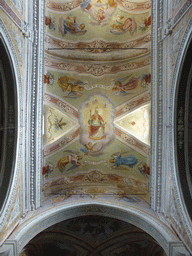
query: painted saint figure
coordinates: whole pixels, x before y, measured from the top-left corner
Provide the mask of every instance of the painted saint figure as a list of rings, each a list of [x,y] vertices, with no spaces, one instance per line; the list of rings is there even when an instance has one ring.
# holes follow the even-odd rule
[[[114,163],[114,167],[118,167],[122,165],[124,165],[128,166],[132,168],[137,164],[137,160],[135,156],[134,155],[130,155],[126,157],[121,157],[120,153],[118,156],[114,157],[111,159],[109,159],[109,160],[110,163]]]
[[[88,122],[89,126],[88,133],[89,131],[89,138],[95,140],[100,140],[104,138],[105,138],[105,133],[104,135],[105,129],[105,124],[103,118],[101,116],[98,112],[98,108],[95,108],[95,113],[93,114],[91,114],[91,109],[90,112],[90,118]]]
[[[81,5],[81,9],[82,11],[87,13],[91,16],[92,20],[92,21],[89,22],[94,26],[100,26],[98,25],[105,26],[106,26],[110,20],[111,20],[112,16],[117,8],[117,4],[115,0],[97,0],[97,2],[96,2],[89,0],[83,0],[82,4]]]

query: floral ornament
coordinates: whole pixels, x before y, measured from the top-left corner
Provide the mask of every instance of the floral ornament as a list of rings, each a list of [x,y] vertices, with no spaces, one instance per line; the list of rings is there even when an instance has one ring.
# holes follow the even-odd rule
[[[45,25],[49,27],[49,29],[54,31],[55,30],[55,26],[56,26],[54,18],[52,18],[45,16]]]
[[[46,179],[51,172],[52,174],[54,167],[53,169],[53,164],[51,163],[47,164],[49,165],[43,166],[42,171],[42,175],[46,177]]]
[[[57,116],[55,116],[55,121],[53,125],[54,125],[56,131],[63,130],[63,126],[67,125],[65,124],[68,124],[63,121],[63,117],[59,119],[58,120]]]
[[[143,88],[148,87],[151,83],[151,74],[145,74],[142,76],[141,85]]]
[[[145,163],[139,165],[138,169],[142,175],[144,175],[146,177],[150,176],[150,167]]]
[[[44,75],[44,83],[46,83],[50,85],[53,85],[55,79],[54,75],[53,75],[49,72],[48,71],[46,75]]]
[[[151,16],[143,20],[140,26],[140,28],[142,31],[146,31],[146,30],[151,24]]]

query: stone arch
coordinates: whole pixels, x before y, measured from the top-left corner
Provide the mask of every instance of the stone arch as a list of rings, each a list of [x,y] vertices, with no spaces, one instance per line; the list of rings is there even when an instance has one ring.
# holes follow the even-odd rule
[[[173,231],[167,226],[153,215],[148,214],[142,210],[130,207],[125,206],[120,204],[112,203],[110,205],[107,203],[97,201],[97,203],[85,202],[80,203],[71,205],[71,204],[54,208],[43,213],[40,213],[34,217],[23,223],[14,234],[9,238],[17,243],[18,251],[19,252],[23,251],[22,250],[29,241],[42,231],[49,227],[62,221],[76,217],[84,216],[89,215],[97,215],[109,217],[127,222],[134,225],[143,230],[153,237],[155,239],[168,255],[171,255],[172,247],[176,244],[180,246],[182,244],[178,239]]]
[[[8,61],[12,70],[12,78],[13,84],[11,85],[13,91],[10,92],[10,87],[9,89],[9,93],[14,93],[13,97],[15,98],[15,103],[13,107],[14,109],[14,116],[15,120],[14,124],[15,128],[14,144],[14,151],[12,159],[10,161],[14,162],[11,169],[9,174],[10,178],[7,185],[2,187],[6,190],[5,193],[4,201],[1,206],[0,213],[0,231],[5,223],[11,206],[15,195],[16,188],[18,177],[21,162],[20,160],[21,156],[22,136],[22,108],[23,110],[22,103],[22,87],[20,71],[19,64],[15,50],[12,42],[6,27],[1,18],[0,19],[0,39],[6,50],[5,56],[7,54]],[[11,120],[11,116],[7,117]],[[11,146],[11,141],[10,144]]]
[[[170,111],[170,122],[171,126],[170,131],[170,151],[171,169],[173,185],[176,201],[184,227],[190,239],[192,239],[192,223],[190,217],[183,194],[182,185],[180,181],[180,173],[177,159],[178,155],[178,146],[184,147],[184,141],[180,140],[180,146],[177,143],[176,139],[179,138],[177,133],[180,128],[184,140],[184,132],[182,128],[177,125],[178,119],[178,114],[177,108],[178,104],[177,98],[179,90],[180,84],[180,80],[182,73],[184,63],[189,47],[189,46],[192,41],[192,18],[189,22],[182,39],[177,56],[176,63],[174,70],[171,87]],[[184,119],[180,121],[184,123]],[[180,112],[179,116],[182,113]]]

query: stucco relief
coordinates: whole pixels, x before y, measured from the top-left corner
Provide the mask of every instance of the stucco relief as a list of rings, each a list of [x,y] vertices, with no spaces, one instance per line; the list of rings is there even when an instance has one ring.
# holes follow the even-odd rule
[[[173,30],[171,37],[171,39],[172,43],[170,47],[172,49],[170,53],[171,55],[172,61],[172,65],[171,70],[173,74],[174,66],[177,58],[178,50],[179,52],[180,43],[183,37],[187,27],[187,25],[189,22],[191,17],[191,13],[189,11],[183,18],[176,26]]]
[[[17,51],[19,55],[19,61],[20,65],[23,65],[23,52],[24,46],[23,48],[24,42],[23,36],[22,36],[18,33],[19,32],[15,30],[11,24],[10,28],[12,32],[15,42],[15,44],[17,47]]]
[[[21,14],[23,14],[23,0],[10,0],[14,5],[16,8],[20,13]]]

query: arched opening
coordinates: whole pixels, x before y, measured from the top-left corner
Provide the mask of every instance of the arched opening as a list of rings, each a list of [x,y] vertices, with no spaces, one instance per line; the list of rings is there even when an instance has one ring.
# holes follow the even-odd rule
[[[90,215],[73,218],[56,224],[43,231],[30,241],[25,248],[25,252],[27,256],[41,256],[48,255],[48,253],[60,255],[77,256],[94,256],[108,255],[115,256],[123,256],[127,255],[132,256],[164,256],[165,254],[163,249],[151,236],[141,229],[129,223],[112,218],[95,215]]]
[[[13,169],[15,165],[16,152],[17,136],[17,108],[16,101],[17,103],[16,82],[13,66],[9,52],[4,41],[0,35],[0,196],[0,212],[5,202],[13,174]]]
[[[115,219],[118,221],[126,223],[125,225],[133,225],[137,229],[153,238],[153,242],[154,240],[165,251],[166,255],[172,255],[173,246],[176,244],[179,246],[180,242],[175,234],[172,229],[167,226],[162,222],[152,215],[147,215],[146,212],[130,207],[124,207],[121,203],[110,205],[110,206],[102,201],[94,204],[90,204],[90,202],[81,202],[81,205],[65,205],[65,209],[61,206],[56,206],[52,209],[49,210],[44,214],[41,213],[32,218],[25,222],[19,227],[16,234],[11,236],[10,239],[18,241],[18,253],[22,255],[23,251],[29,243],[31,241],[43,231],[50,228],[54,225],[60,225],[59,223],[63,222],[68,221],[74,218],[83,218],[90,215],[94,216],[107,217]],[[68,232],[66,236],[68,238]]]
[[[180,77],[178,83],[177,95],[176,102],[176,111],[175,128],[176,134],[175,138],[176,152],[176,156],[178,167],[178,173],[181,187],[186,208],[187,208],[190,217],[192,220],[192,100],[191,102],[192,94],[192,58],[191,54],[192,48],[192,41],[190,37],[188,46],[184,56],[183,57],[183,62],[181,66],[182,67],[180,71]]]

